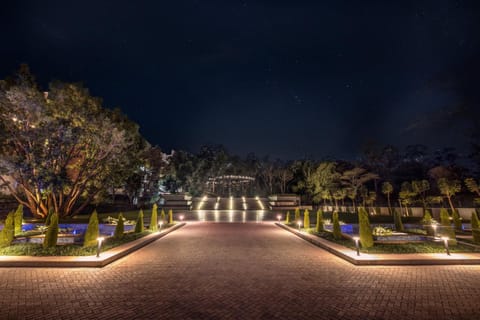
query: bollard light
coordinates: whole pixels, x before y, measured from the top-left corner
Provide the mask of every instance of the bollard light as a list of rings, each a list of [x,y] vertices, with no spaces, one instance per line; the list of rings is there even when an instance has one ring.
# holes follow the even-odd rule
[[[97,252],[96,256],[97,258],[100,257],[100,253],[103,240],[104,242],[104,237],[98,237],[97,240],[98,245],[97,248]]]
[[[436,224],[432,224],[433,234],[434,239],[436,236],[436,231],[437,225]]]
[[[450,255],[449,247],[448,242],[449,238],[447,237],[441,237],[441,238],[444,242],[444,244],[447,256],[448,255]]]
[[[161,231],[163,223],[163,221],[160,221],[159,224],[159,231]]]
[[[360,238],[356,236],[357,237],[353,237],[353,239],[355,242],[355,244],[357,256],[360,256],[359,247],[359,242]]]
[[[299,221],[297,221],[299,231],[301,231],[301,227],[302,223],[300,219]]]
[[[184,215],[180,215],[179,217],[180,221],[183,221],[184,217]]]
[[[279,214],[278,213],[277,218],[277,219],[280,224],[281,215]]]

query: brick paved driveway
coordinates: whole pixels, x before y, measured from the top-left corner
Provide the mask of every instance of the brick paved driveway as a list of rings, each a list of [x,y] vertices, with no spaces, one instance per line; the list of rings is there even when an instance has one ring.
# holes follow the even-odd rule
[[[0,319],[240,319],[480,319],[480,266],[356,267],[316,247],[269,223],[226,224],[192,223],[185,227],[102,269],[0,268]]]

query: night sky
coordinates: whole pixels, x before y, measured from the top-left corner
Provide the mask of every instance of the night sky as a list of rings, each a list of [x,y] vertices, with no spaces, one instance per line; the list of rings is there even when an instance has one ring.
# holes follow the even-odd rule
[[[3,2],[0,12],[2,43],[0,47],[0,78],[4,78],[17,69],[20,63],[28,63],[43,87],[52,79],[84,83],[94,95],[103,97],[106,107],[119,107],[141,126],[141,132],[151,144],[158,145],[165,151],[176,148],[196,152],[201,144],[223,144],[232,153],[244,156],[249,152],[287,159],[301,158],[305,156],[351,158],[359,154],[363,146],[371,143],[404,145],[421,143],[433,148],[452,146],[464,151],[466,119],[473,118],[475,110],[480,110],[480,1],[319,1],[225,1],[98,1],[32,1]]]

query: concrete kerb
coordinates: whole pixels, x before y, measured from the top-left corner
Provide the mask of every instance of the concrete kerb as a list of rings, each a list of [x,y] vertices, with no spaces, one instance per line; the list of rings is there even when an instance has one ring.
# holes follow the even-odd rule
[[[367,254],[363,253],[359,256],[356,255],[356,251],[307,233],[301,232],[284,224],[275,222],[276,225],[317,246],[355,265],[360,266],[391,265],[389,266],[412,265],[476,265],[480,264],[480,254],[474,253],[453,253],[449,256],[445,254],[422,254],[418,253],[410,254]]]
[[[46,256],[42,257],[30,256],[0,256],[0,267],[58,267],[62,268],[79,267],[103,267],[139,249],[147,245],[184,226],[187,223],[183,222],[184,223],[177,224],[161,232],[151,234],[131,242],[120,245],[107,251],[101,252],[100,257],[92,256]]]

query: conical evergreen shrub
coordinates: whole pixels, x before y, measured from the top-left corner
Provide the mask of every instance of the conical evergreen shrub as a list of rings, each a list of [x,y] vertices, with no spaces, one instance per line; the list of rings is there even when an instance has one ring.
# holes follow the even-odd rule
[[[478,217],[475,211],[472,211],[471,218],[471,225],[473,240],[476,243],[480,243],[480,225]]]
[[[84,237],[83,247],[93,246],[97,244],[97,239],[99,236],[99,224],[98,215],[96,210],[94,210],[89,219],[89,221]]]
[[[309,211],[306,209],[305,208],[304,215],[304,228],[307,229],[310,227],[310,222]]]
[[[447,209],[443,208],[440,211],[440,216],[441,228],[439,231],[439,236],[449,237],[449,244],[451,245],[455,245],[457,244],[455,234],[455,230],[452,226],[450,219],[450,216]]]
[[[171,208],[168,212],[168,222],[171,226],[174,222],[173,217],[173,212]]]
[[[160,221],[162,221],[165,225],[167,221],[166,219],[166,215],[164,209],[162,209],[161,212],[160,217]]]
[[[395,209],[393,209],[394,218],[395,230],[399,232],[403,232],[404,230],[404,228],[402,220],[401,213],[400,213]],[[368,216],[367,217],[368,219]]]
[[[423,224],[428,225],[432,224],[433,220],[430,210],[426,209],[424,213],[424,215],[421,221]]]
[[[52,210],[54,209],[50,209],[47,214],[47,215],[45,219],[45,227],[48,227],[50,225],[51,217],[52,216],[54,211]]]
[[[4,247],[9,246],[12,242],[14,238],[14,213],[13,211],[9,213],[8,214],[5,220],[3,229],[0,232],[0,247]]]
[[[341,229],[339,221],[338,212],[336,211],[334,211],[332,215],[333,227],[333,234],[334,238],[338,240],[342,239],[342,236]]]
[[[24,205],[20,204],[14,214],[14,234],[17,235],[21,233],[22,233],[23,212],[23,206]]]
[[[450,227],[451,225],[450,216],[447,210],[448,209],[442,208],[440,211],[440,222],[442,226],[446,226]]]
[[[144,221],[143,217],[144,217],[143,211],[144,210],[140,209],[136,222],[134,230],[135,233],[140,233],[144,231]]]
[[[45,236],[43,243],[43,248],[48,248],[55,247],[57,243],[58,234],[59,230],[58,221],[59,218],[57,213],[53,212],[50,216],[50,222],[47,230]]]
[[[295,224],[297,224],[300,220],[300,209],[297,207],[295,210]]]
[[[286,224],[288,225],[290,222],[290,213],[288,210],[286,213],[285,225]]]
[[[452,214],[454,225],[456,230],[462,230],[462,222],[461,218],[457,209],[455,210],[454,210]]]
[[[372,232],[367,211],[362,207],[361,206],[358,210],[359,220],[359,234],[361,246],[364,248],[369,248],[373,246],[374,245]]]
[[[157,204],[153,204],[151,217],[150,221],[150,225],[149,227],[150,231],[154,232],[158,231],[158,226],[157,209]]]
[[[121,239],[124,235],[124,219],[122,213],[119,213],[118,217],[118,221],[115,229],[113,237],[116,239]]]
[[[316,228],[316,232],[323,232],[324,230],[324,228],[323,213],[321,209],[318,209],[317,211]]]

